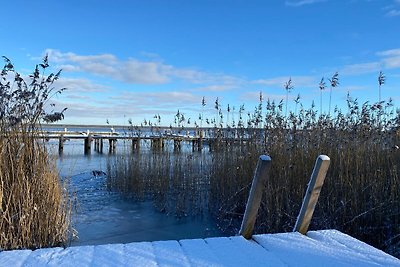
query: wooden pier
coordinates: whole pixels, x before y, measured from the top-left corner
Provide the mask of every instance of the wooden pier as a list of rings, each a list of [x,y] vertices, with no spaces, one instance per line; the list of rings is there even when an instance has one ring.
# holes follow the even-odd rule
[[[139,151],[142,143],[146,142],[150,143],[150,148],[155,151],[161,151],[165,148],[167,143],[172,144],[174,151],[181,151],[183,144],[191,147],[192,151],[201,151],[206,145],[210,150],[218,150],[219,146],[225,143],[230,145],[234,144],[247,142],[249,138],[227,137],[220,136],[214,133],[205,137],[202,131],[195,132],[195,135],[183,134],[175,134],[171,133],[165,134],[158,133],[155,135],[145,135],[139,136],[135,135],[123,134],[112,131],[108,132],[92,132],[88,130],[86,132],[68,131],[66,128],[65,131],[44,131],[38,134],[37,137],[48,141],[51,140],[58,140],[58,149],[60,154],[62,154],[64,150],[64,143],[70,140],[82,140],[84,154],[90,154],[92,150],[92,146],[94,143],[94,151],[101,153],[104,153],[104,142],[108,142],[108,153],[114,153],[116,150],[116,146],[117,142],[122,140],[127,141],[131,141],[131,145],[132,151]]]

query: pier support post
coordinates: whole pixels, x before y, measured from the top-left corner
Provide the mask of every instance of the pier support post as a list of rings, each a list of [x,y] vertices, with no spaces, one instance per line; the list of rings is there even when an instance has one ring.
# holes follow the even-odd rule
[[[177,152],[181,150],[181,140],[179,139],[174,139],[174,151]]]
[[[201,137],[197,140],[197,150],[200,151],[202,150],[203,145],[203,141]]]
[[[164,142],[163,138],[159,137],[161,138],[158,138],[152,139],[152,147],[155,151],[156,150],[162,151],[164,146]]]
[[[117,139],[114,139],[110,138],[109,141],[109,152],[110,154],[115,153],[116,147],[116,145]]]
[[[99,141],[99,153],[101,153],[102,155],[103,151],[103,138],[100,138]]]
[[[160,143],[160,148],[158,148],[162,151],[164,148],[164,139],[162,138],[161,137],[159,141]]]
[[[135,151],[139,151],[140,147],[140,138],[133,138],[132,141],[132,150]]]
[[[202,140],[200,138],[196,138],[198,139],[195,139],[191,141],[192,143],[192,151],[201,151],[202,149]]]
[[[84,152],[85,156],[86,154],[90,154],[91,150],[91,146],[92,138],[91,134],[89,133],[87,137],[84,140]]]
[[[214,141],[211,139],[209,139],[208,144],[210,153],[211,152],[214,150],[214,146],[212,145],[214,145]]]
[[[247,203],[246,208],[241,227],[239,234],[243,236],[245,239],[251,239],[254,227],[260,205],[263,192],[268,175],[270,167],[271,161],[271,157],[264,155],[260,155],[255,172],[249,196]]]
[[[94,149],[97,153],[98,152],[99,146],[99,140],[98,139],[94,139]]]
[[[330,158],[325,155],[320,155],[317,159],[310,179],[306,193],[304,197],[301,209],[299,214],[293,231],[297,231],[303,234],[306,234],[311,221],[312,216],[314,212],[316,204],[318,200],[323,183],[330,164]]]
[[[62,154],[63,153],[64,143],[65,141],[64,136],[62,133],[59,138],[59,154]]]

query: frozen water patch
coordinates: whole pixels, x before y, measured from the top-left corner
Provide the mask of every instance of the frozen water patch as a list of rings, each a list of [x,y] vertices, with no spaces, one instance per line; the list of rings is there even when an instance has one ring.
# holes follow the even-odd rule
[[[77,203],[78,203],[76,212],[73,217],[73,226],[77,230],[79,239],[72,242],[72,246],[81,245],[95,245],[111,243],[125,243],[139,241],[148,241],[190,238],[198,238],[222,235],[212,220],[204,216],[201,218],[178,218],[161,213],[156,210],[151,201],[139,202],[123,198],[118,193],[108,191],[106,184],[106,174],[101,171],[91,171],[70,177],[72,189],[76,192]]]

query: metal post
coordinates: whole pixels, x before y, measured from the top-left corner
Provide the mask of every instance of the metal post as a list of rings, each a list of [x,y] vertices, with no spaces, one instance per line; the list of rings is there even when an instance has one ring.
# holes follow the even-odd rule
[[[301,209],[299,214],[293,231],[297,231],[303,234],[306,234],[311,221],[320,192],[330,164],[330,158],[325,155],[320,155],[317,159],[310,179],[306,193],[304,197]]]
[[[255,172],[249,196],[247,203],[246,208],[241,227],[239,234],[247,239],[251,239],[258,211],[261,201],[262,195],[265,185],[270,167],[271,159],[269,156],[263,155],[259,157],[259,158]]]

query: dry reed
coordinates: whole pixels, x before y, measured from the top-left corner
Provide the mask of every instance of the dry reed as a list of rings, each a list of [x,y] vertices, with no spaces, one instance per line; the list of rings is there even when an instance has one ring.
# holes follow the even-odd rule
[[[174,213],[179,209],[179,214],[188,214],[202,205],[202,209],[213,214],[222,230],[229,236],[238,232],[243,215],[255,166],[260,154],[269,154],[272,159],[270,178],[266,185],[255,229],[259,233],[292,231],[316,157],[320,154],[327,154],[331,159],[331,165],[311,225],[311,229],[338,229],[399,257],[400,239],[400,198],[399,164],[400,160],[399,137],[399,113],[395,113],[390,102],[371,105],[366,103],[361,106],[349,97],[348,102],[348,111],[345,115],[336,109],[333,117],[326,115],[317,116],[313,106],[307,110],[301,107],[296,115],[291,112],[288,117],[283,116],[283,105],[268,101],[263,120],[260,120],[261,109],[257,109],[245,128],[239,120],[240,128],[215,129],[217,138],[213,143],[211,151],[171,157],[169,153],[150,153],[145,157],[131,155],[111,166],[109,171],[111,188],[118,184],[120,190],[144,197],[143,192],[148,192],[147,197],[153,198],[164,211]],[[236,136],[237,142],[231,143],[224,139],[223,133],[228,131]],[[202,191],[203,202],[185,200]],[[183,160],[190,156],[195,160]]]
[[[71,214],[71,205],[65,185],[61,182],[53,159],[49,158],[45,143],[37,137],[41,121],[53,122],[62,119],[64,111],[47,113],[43,108],[51,96],[60,93],[65,89],[55,90],[53,84],[59,77],[60,73],[45,75],[45,71],[49,66],[46,55],[41,64],[37,65],[34,71],[29,77],[30,81],[26,82],[19,73],[14,70],[14,66],[8,58],[3,57],[5,64],[0,75],[0,197],[0,250],[49,247],[65,245],[69,237]]]
[[[48,155],[44,143],[37,140],[29,133],[11,132],[0,138],[0,203],[1,213],[0,228],[1,234],[0,249],[5,250],[12,249],[49,247],[65,245],[69,238],[71,207],[65,187],[61,184],[57,169]]]

